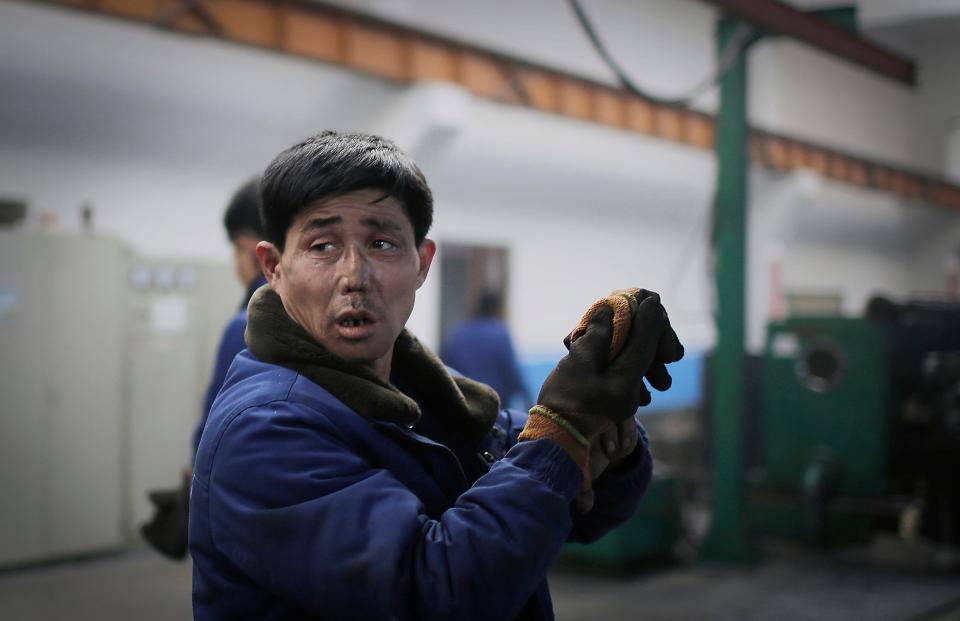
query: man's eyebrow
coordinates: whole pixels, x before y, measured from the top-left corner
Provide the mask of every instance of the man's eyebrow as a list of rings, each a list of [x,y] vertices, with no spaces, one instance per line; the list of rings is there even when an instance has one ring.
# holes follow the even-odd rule
[[[312,230],[325,228],[333,224],[341,223],[343,219],[339,216],[330,216],[328,217],[319,217],[313,218],[306,222],[301,228],[301,232],[308,232]]]
[[[380,231],[402,232],[402,227],[392,220],[373,217],[368,217],[361,220],[362,224]]]

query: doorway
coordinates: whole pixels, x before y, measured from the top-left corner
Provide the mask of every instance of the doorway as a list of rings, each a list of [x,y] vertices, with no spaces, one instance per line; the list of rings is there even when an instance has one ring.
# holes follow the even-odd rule
[[[440,337],[442,342],[453,327],[475,315],[481,295],[485,292],[490,291],[498,293],[503,303],[503,320],[507,321],[509,262],[509,250],[504,246],[476,245],[453,243],[441,243],[440,248],[441,276],[440,321]]]

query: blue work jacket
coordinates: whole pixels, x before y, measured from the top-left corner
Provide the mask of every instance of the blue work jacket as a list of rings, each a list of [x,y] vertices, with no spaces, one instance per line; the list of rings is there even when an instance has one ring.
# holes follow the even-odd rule
[[[441,357],[446,364],[456,369],[468,377],[487,384],[497,392],[502,404],[512,404],[516,398],[529,407],[529,401],[510,336],[505,324],[498,319],[486,317],[474,319],[460,324],[449,333],[441,350]]]
[[[474,620],[553,619],[546,573],[566,540],[592,541],[633,513],[651,477],[651,463],[645,437],[625,469],[603,475],[595,483],[596,507],[585,516],[570,507],[583,479],[578,467],[560,446],[548,440],[516,442],[526,415],[504,410],[480,446],[469,446],[434,422],[442,413],[427,411],[413,428],[360,416],[318,385],[289,369],[259,361],[245,350],[236,357],[204,429],[194,470],[190,506],[190,548],[194,563],[194,619]]]
[[[244,334],[247,324],[247,305],[254,292],[259,288],[267,283],[266,278],[260,275],[247,289],[242,305],[236,314],[232,317],[223,330],[214,361],[214,368],[206,391],[201,414],[193,435],[193,455],[196,455],[200,438],[208,415],[214,401],[222,386],[234,358],[238,353],[246,348]]]

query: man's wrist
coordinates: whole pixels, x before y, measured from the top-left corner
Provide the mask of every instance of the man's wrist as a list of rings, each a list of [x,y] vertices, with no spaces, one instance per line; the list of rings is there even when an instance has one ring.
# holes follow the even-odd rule
[[[581,490],[588,490],[592,484],[592,477],[590,471],[590,444],[588,440],[584,445],[585,436],[574,428],[559,415],[548,408],[538,409],[536,407],[531,409],[525,425],[518,438],[519,441],[547,439],[561,446],[579,467],[583,475]]]

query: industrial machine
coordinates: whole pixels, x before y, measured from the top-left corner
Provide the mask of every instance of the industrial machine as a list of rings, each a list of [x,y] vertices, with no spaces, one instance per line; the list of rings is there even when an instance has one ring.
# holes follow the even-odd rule
[[[655,473],[637,513],[623,524],[607,533],[600,539],[589,544],[568,543],[564,547],[559,560],[562,565],[580,568],[586,567],[600,569],[625,569],[647,561],[669,558],[681,531],[681,511],[678,479],[668,474]]]
[[[762,370],[761,467],[751,472],[747,504],[752,528],[758,532],[820,543],[866,541],[876,530],[897,528],[954,545],[960,544],[960,490],[951,476],[960,466],[960,304],[912,302],[898,304],[878,297],[870,302],[863,318],[825,317],[797,317],[770,324]]]

